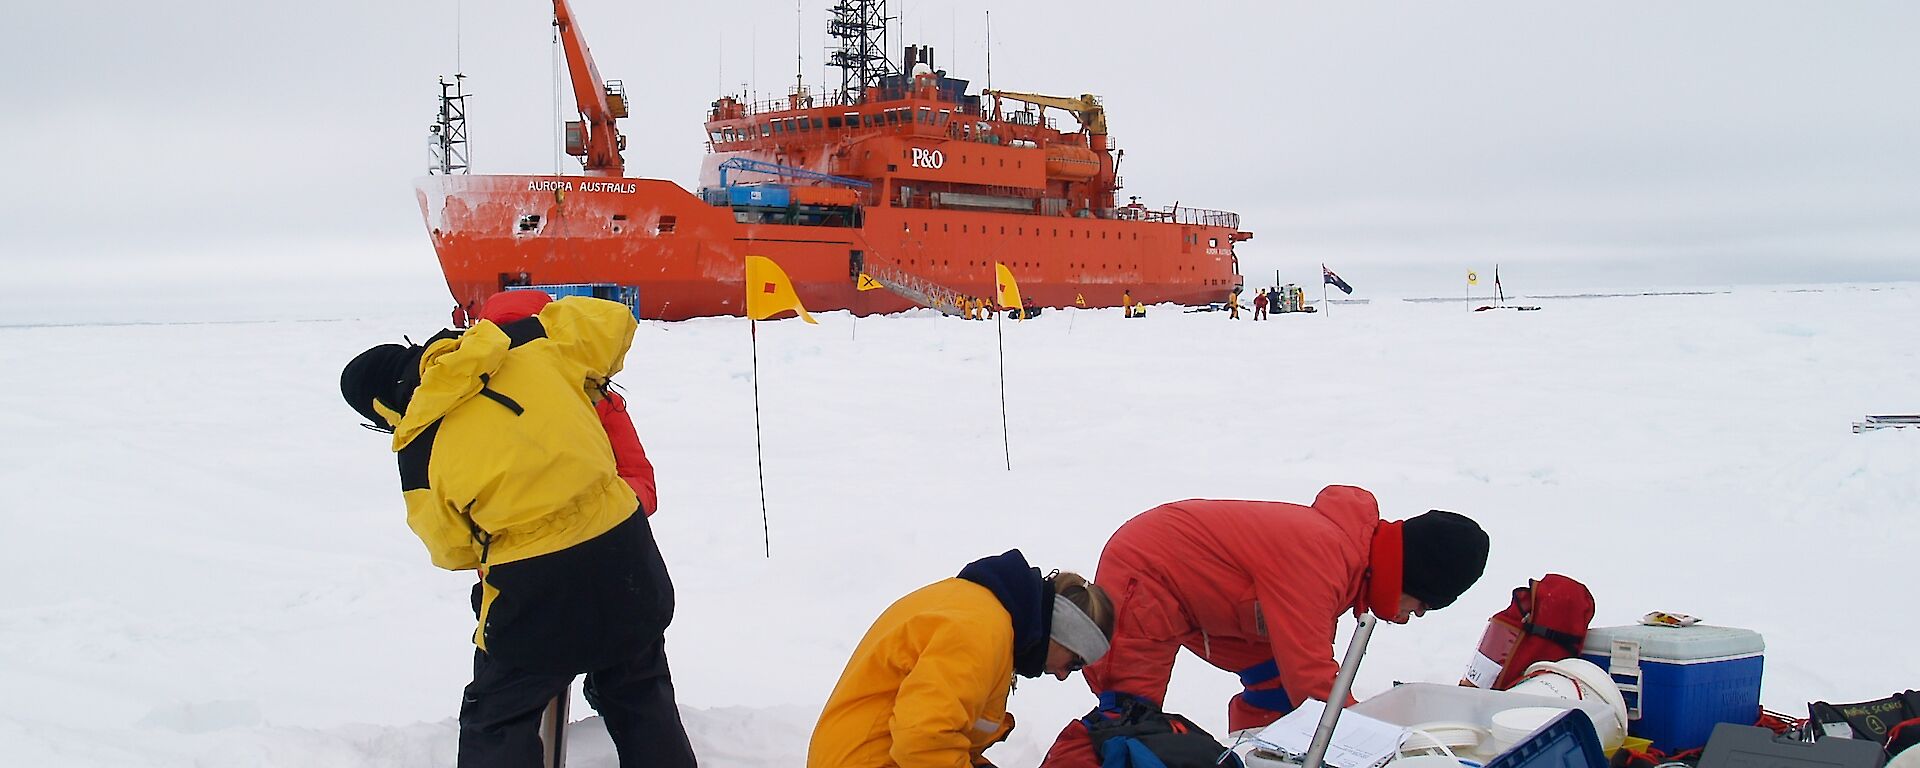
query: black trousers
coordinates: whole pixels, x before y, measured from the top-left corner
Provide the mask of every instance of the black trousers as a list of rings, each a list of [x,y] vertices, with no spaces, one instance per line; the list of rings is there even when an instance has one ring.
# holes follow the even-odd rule
[[[694,768],[696,761],[677,709],[662,638],[657,636],[628,659],[607,668],[586,673],[585,694],[590,705],[601,715],[619,755],[621,767],[658,766],[664,768]],[[459,768],[538,768],[543,763],[539,724],[543,709],[572,682],[572,674],[530,672],[498,663],[482,651],[475,650],[473,682],[466,687],[459,716]]]

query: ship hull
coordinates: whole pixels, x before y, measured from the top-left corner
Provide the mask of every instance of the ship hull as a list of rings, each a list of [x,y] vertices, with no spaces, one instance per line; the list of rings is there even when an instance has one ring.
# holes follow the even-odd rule
[[[977,296],[993,295],[995,261],[1009,266],[1024,295],[1040,306],[1118,307],[1128,291],[1137,302],[1195,304],[1224,300],[1239,282],[1231,244],[1235,228],[1163,221],[1053,217],[971,210],[871,207],[861,211],[859,226],[812,226],[742,222],[732,207],[711,205],[670,181],[656,179],[501,175],[450,175],[417,179],[416,194],[452,297],[459,306],[472,306],[510,284],[615,284],[637,288],[636,308],[642,318],[669,320],[743,314],[745,255],[767,256],[783,267],[810,311],[850,310],[859,315],[902,311],[915,305],[885,290],[858,291],[855,278],[864,264],[880,262],[944,287]]]

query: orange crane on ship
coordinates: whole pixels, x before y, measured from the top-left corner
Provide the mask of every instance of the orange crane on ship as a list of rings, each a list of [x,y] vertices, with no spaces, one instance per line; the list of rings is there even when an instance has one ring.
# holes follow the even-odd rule
[[[566,152],[581,158],[586,175],[620,177],[624,175],[624,162],[620,153],[625,149],[626,139],[617,129],[616,120],[629,116],[622,82],[618,80],[601,81],[595,64],[568,3],[564,0],[554,0],[555,24],[563,45],[580,120],[566,123]]]

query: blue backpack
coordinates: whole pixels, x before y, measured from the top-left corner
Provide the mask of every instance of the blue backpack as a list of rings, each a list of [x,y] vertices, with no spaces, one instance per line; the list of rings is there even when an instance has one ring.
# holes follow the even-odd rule
[[[1164,712],[1155,704],[1143,698],[1121,693],[1110,693],[1102,695],[1102,704],[1082,719],[1103,768],[1244,768],[1240,758],[1202,729],[1183,716]]]

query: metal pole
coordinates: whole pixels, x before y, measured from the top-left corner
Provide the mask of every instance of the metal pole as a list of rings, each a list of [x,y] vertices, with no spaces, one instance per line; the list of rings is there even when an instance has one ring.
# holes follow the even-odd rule
[[[750,337],[752,341],[752,372],[756,443],[756,461],[758,473],[761,506],[763,518],[763,542],[766,557],[770,559],[770,531],[768,522],[765,493],[763,452],[762,448],[760,410],[757,382],[757,321],[750,319]]]
[[[1003,424],[1003,449],[1005,453],[1007,470],[1011,471],[1010,456],[1010,442],[1006,406],[1005,370],[1004,361],[1004,344],[1001,318],[1010,310],[1004,309],[996,315],[996,333],[999,364],[1000,392],[1000,401]],[[1025,311],[1024,307],[1020,309],[1024,317]],[[997,294],[994,301],[999,302]]]
[[[1332,738],[1341,712],[1349,695],[1360,662],[1377,621],[1373,614],[1362,614],[1337,675],[1303,763],[1301,768],[1322,768],[1325,755]]]

